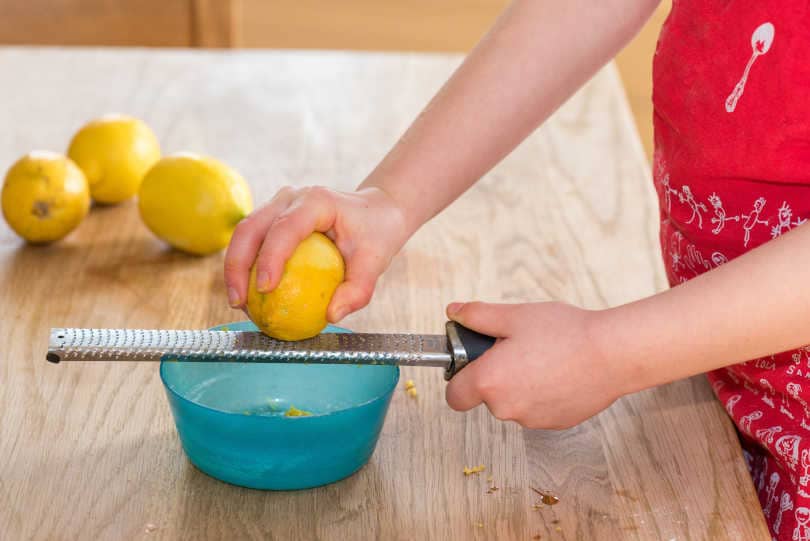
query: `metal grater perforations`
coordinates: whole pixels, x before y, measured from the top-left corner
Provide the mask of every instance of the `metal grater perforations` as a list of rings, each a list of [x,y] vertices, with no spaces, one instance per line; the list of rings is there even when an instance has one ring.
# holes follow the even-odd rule
[[[475,359],[494,343],[494,338],[480,335],[453,322],[448,322],[446,326],[447,335],[343,333],[325,333],[306,340],[290,342],[273,339],[259,332],[237,331],[119,329],[55,328],[51,330],[47,359],[55,364],[64,361],[155,361],[175,359],[185,362],[307,363],[336,364],[375,364],[444,367],[448,379],[470,361]]]
[[[450,359],[446,337],[441,335],[375,334],[323,334],[311,339],[292,342],[275,340],[257,332],[234,331],[113,329],[58,328],[51,331],[49,358],[52,362],[113,360],[126,361],[153,361],[169,357],[182,357],[184,361],[297,362],[348,364],[385,364],[445,366]]]

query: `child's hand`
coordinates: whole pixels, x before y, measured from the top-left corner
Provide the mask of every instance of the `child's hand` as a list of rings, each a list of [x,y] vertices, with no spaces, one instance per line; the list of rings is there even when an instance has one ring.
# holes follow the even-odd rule
[[[447,309],[448,317],[469,328],[499,338],[495,346],[477,360],[469,364],[452,379],[446,389],[447,402],[454,409],[464,412],[484,402],[494,416],[502,420],[513,420],[528,428],[559,429],[570,427],[587,419],[605,408],[622,395],[622,379],[615,366],[607,363],[594,339],[593,322],[598,313],[559,303],[505,304],[472,303],[452,304]]]
[[[377,278],[388,266],[391,259],[399,250],[408,236],[402,211],[385,192],[377,188],[366,188],[353,193],[340,193],[319,186],[299,189],[287,188],[280,190],[270,202],[250,215],[237,226],[225,256],[225,279],[228,290],[229,303],[234,307],[244,307],[250,268],[255,263],[257,267],[257,286],[260,292],[269,292],[278,285],[286,261],[301,241],[315,231],[322,232],[332,239],[344,257],[346,268],[345,280],[337,289],[328,308],[327,318],[332,322],[337,322],[350,313],[363,307],[370,301]]]

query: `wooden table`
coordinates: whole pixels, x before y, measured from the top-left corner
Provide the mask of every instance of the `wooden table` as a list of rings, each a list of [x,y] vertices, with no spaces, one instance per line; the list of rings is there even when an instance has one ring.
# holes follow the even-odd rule
[[[6,539],[534,539],[769,539],[732,427],[701,377],[626,397],[589,422],[564,432],[529,431],[494,419],[482,408],[465,415],[446,407],[441,370],[405,369],[403,377],[415,379],[420,395],[415,401],[398,388],[372,462],[354,477],[325,488],[292,493],[270,493],[239,488],[213,480],[191,466],[181,450],[155,364],[49,365],[43,358],[50,326],[202,328],[241,318],[226,306],[220,256],[193,258],[169,250],[147,232],[131,202],[112,208],[97,208],[71,237],[50,247],[28,247],[0,225],[0,537]],[[143,117],[156,131],[166,151],[191,150],[215,155],[243,172],[261,203],[282,185],[319,183],[348,190],[364,177],[461,59],[455,56],[318,53],[217,53],[23,49],[0,49],[0,165],[4,170],[20,155],[34,148],[65,149],[71,133],[90,117],[116,110]],[[656,238],[656,209],[647,168],[614,68],[610,65],[484,180],[413,238],[381,281],[372,305],[345,323],[356,330],[439,332],[446,302],[467,299],[518,301],[560,299],[595,309],[643,297],[665,287]],[[530,486],[551,489],[561,503],[536,510]],[[464,477],[462,467],[484,463],[484,475]],[[487,495],[488,475],[501,490]]]

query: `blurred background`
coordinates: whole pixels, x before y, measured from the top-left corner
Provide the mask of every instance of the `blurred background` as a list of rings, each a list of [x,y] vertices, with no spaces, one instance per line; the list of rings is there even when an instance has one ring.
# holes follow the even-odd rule
[[[190,47],[197,48],[289,48],[447,52],[466,52],[473,46],[507,4],[508,0],[0,0],[0,45],[104,46]],[[652,149],[651,65],[658,32],[670,8],[671,0],[664,0],[651,20],[636,38],[617,58],[617,63],[648,158]]]

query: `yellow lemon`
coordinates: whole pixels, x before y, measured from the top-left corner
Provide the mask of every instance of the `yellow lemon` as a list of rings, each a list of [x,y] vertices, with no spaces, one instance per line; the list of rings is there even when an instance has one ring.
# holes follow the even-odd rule
[[[2,190],[2,209],[4,217],[13,230],[31,243],[46,243],[61,239],[78,226],[88,212],[90,205],[90,198],[87,180],[82,172],[69,158],[56,153],[40,151],[29,153],[16,162],[8,171]]]
[[[313,233],[300,244],[286,263],[279,285],[269,293],[259,293],[256,288],[256,273],[255,266],[251,270],[248,290],[247,307],[250,318],[265,334],[280,340],[299,340],[312,337],[321,332],[327,324],[326,316],[327,308],[336,289],[344,277],[344,262],[339,250],[329,238],[320,233]]]
[[[249,186],[237,172],[215,159],[188,153],[180,153],[160,159],[145,175],[139,191],[139,211],[144,222],[154,234],[177,249],[197,255],[205,255],[219,251],[227,245],[237,224],[252,211],[252,200]]]
[[[135,118],[122,115],[108,115],[88,123],[75,134],[69,146],[68,155],[84,172],[89,184],[92,198],[100,203],[111,204],[118,203],[130,198],[136,194],[144,175],[160,157],[159,143],[150,128],[143,122]]]

